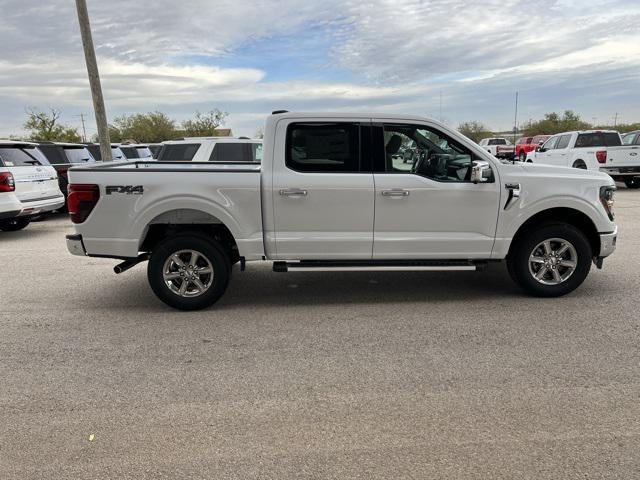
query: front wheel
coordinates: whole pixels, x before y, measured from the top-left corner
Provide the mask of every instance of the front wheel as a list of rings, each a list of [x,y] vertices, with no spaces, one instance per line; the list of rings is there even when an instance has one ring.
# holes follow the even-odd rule
[[[148,264],[148,280],[152,289],[158,298],[171,307],[181,310],[196,310],[208,307],[217,301],[224,293],[229,282],[231,271],[231,262],[221,245],[216,241],[197,234],[185,234],[169,238],[159,243],[153,251]]]
[[[631,177],[633,178],[628,178],[624,180],[624,182],[627,188],[632,189],[636,189],[640,188],[640,177]]]
[[[14,218],[12,219],[4,220],[0,221],[0,230],[9,232],[21,230],[28,226],[31,220],[30,218]]]
[[[528,293],[536,296],[547,297],[561,296],[571,292],[582,284],[590,270],[592,258],[592,251],[589,242],[584,233],[571,225],[559,223],[539,227],[522,236],[512,248],[507,260],[510,273],[518,285]]]

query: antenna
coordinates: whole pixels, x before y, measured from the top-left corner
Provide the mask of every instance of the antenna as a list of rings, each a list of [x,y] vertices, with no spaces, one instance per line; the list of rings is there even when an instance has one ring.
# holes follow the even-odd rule
[[[514,146],[516,142],[517,126],[518,106],[518,91],[516,91],[515,94],[515,112],[514,119],[513,136],[513,140]]]

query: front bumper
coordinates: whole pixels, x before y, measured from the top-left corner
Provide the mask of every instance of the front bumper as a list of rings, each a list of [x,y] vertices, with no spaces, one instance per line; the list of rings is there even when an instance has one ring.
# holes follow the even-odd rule
[[[82,239],[82,235],[78,234],[71,235],[66,235],[66,242],[67,248],[70,253],[74,255],[81,256],[86,256],[86,250],[83,243]]]
[[[613,232],[605,233],[600,233],[600,252],[598,256],[600,258],[604,258],[610,255],[614,252],[616,248],[618,231],[618,227],[616,226]]]

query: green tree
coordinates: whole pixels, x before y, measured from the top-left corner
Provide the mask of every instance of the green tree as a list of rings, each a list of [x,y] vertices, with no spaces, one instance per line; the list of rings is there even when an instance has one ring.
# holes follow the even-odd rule
[[[493,136],[493,133],[487,126],[480,122],[476,121],[467,121],[469,122],[464,122],[459,125],[457,130],[462,134],[469,138],[477,143],[484,138],[487,138]]]
[[[51,108],[49,113],[32,109],[27,109],[27,119],[22,127],[28,132],[28,139],[35,141],[55,141],[76,143],[82,140],[76,128],[58,122],[62,113],[58,110]]]
[[[109,127],[111,140],[115,142],[120,142],[126,140],[131,140],[136,142],[151,143],[156,143],[176,138],[177,132],[175,125],[175,121],[171,119],[164,113],[159,111],[134,114],[117,117]]]
[[[195,118],[182,122],[182,126],[185,136],[195,137],[202,136],[216,136],[216,129],[223,124],[229,113],[221,111],[218,109],[214,109],[203,114],[198,111],[195,114]]]
[[[554,112],[545,114],[544,119],[530,123],[524,131],[524,136],[530,136],[543,134],[550,135],[568,131],[589,129],[592,126],[587,122],[583,121],[580,116],[571,110],[567,110],[561,115]]]

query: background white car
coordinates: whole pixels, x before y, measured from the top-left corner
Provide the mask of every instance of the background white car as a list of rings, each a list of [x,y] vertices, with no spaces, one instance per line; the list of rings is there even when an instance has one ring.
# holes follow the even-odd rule
[[[56,171],[50,164],[34,143],[11,141],[0,141],[0,230],[7,231],[15,231],[25,228],[30,222],[33,216],[60,208],[64,205],[65,199],[59,187]]]
[[[164,142],[162,148],[156,158],[160,161],[182,161],[205,162],[242,163],[262,163],[262,141],[257,139],[225,137],[188,137],[183,139]]]

